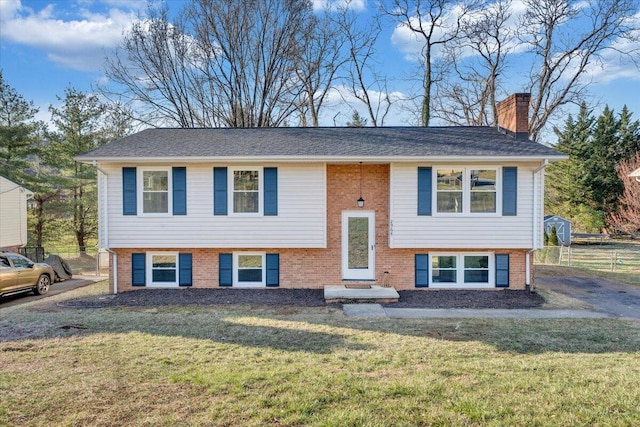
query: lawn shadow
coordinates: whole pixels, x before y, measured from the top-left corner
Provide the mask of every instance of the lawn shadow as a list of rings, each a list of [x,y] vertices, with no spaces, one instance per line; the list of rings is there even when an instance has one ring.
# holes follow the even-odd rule
[[[88,307],[66,308],[71,299],[57,306],[63,313],[59,318],[71,324],[74,317],[87,328],[79,333],[137,331],[153,335],[176,336],[199,339],[248,347],[267,348],[286,351],[328,354],[340,349],[368,350],[372,345],[358,343],[357,330],[454,342],[481,342],[492,346],[500,351],[524,354],[539,354],[548,352],[581,353],[640,352],[640,323],[618,319],[424,319],[348,318],[343,315],[339,305],[305,306],[303,302],[291,305],[288,301],[276,301],[262,306],[256,299],[253,304],[237,305],[233,303],[233,293],[225,291],[220,292],[225,298],[222,304],[203,304],[200,293],[196,302],[187,300],[188,293],[177,291],[182,298],[178,304],[153,290],[126,294],[144,304],[110,306],[93,309]],[[160,305],[147,305],[152,294],[162,297]],[[44,300],[40,306],[44,315],[46,309]],[[269,296],[280,295],[267,290]],[[252,323],[248,318],[259,319]],[[62,334],[74,333],[73,329]]]

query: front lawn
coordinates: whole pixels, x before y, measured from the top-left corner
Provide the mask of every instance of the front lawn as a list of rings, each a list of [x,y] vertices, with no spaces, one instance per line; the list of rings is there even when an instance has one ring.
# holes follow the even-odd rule
[[[387,320],[345,318],[336,308],[272,308],[225,306],[92,309],[73,309],[54,306],[53,302],[91,292],[105,292],[104,283],[18,307],[0,308],[0,425],[130,425],[134,426],[179,425],[213,426],[314,425],[325,426],[502,425],[640,425],[640,324],[629,321],[613,320]]]

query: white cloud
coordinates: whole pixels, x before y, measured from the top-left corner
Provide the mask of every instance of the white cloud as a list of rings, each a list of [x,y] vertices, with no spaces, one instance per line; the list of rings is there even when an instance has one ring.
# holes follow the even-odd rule
[[[593,81],[604,83],[608,83],[618,79],[624,79],[640,81],[640,30],[636,30],[631,39],[624,39],[618,38],[612,41],[610,48],[601,53],[599,61],[592,62],[586,69],[585,76]],[[640,29],[640,13],[634,16],[629,18],[630,24]],[[630,55],[626,54],[622,52],[632,53]]]
[[[423,38],[415,33],[406,25],[398,24],[394,30],[391,37],[391,41],[401,52],[405,54],[405,59],[412,61],[417,59],[421,53],[425,43]],[[440,40],[446,32],[453,28],[458,18],[462,12],[462,8],[458,5],[449,10],[437,23],[433,36],[433,40]],[[526,6],[522,0],[513,0],[510,7],[511,15],[505,23],[504,34],[515,34],[522,16],[526,10]],[[521,52],[526,49],[525,45],[518,42],[515,36],[509,39],[503,49],[516,53]],[[482,9],[469,14],[466,18],[471,22],[479,20],[481,15]],[[436,58],[441,55],[441,49],[437,45],[432,53]],[[478,54],[470,50],[463,52],[462,57],[474,56]],[[412,26],[419,27],[418,18],[415,16],[411,18]],[[432,23],[428,22],[423,22],[422,25],[425,31],[429,29]],[[496,4],[492,3],[485,6],[489,9],[494,8]]]
[[[351,93],[349,88],[343,85],[339,85],[331,88],[328,93],[322,110],[320,115],[319,120],[321,126],[345,126],[352,118],[353,111],[356,110],[363,118],[368,119],[369,115],[364,104]],[[410,102],[406,94],[399,91],[394,91],[389,93],[389,97],[393,103],[384,121],[384,126],[406,126],[412,124],[413,117],[406,112]],[[373,105],[374,111],[378,106],[377,100],[382,100],[384,97],[380,91],[368,90],[370,99],[374,100]]]
[[[335,10],[345,8],[345,7],[356,11],[361,11],[365,10],[366,4],[366,0],[312,0],[313,11],[331,10]]]
[[[16,43],[39,49],[45,52],[51,61],[68,68],[83,71],[93,71],[101,69],[105,52],[112,49],[120,42],[124,30],[130,27],[132,22],[136,19],[136,14],[132,11],[125,11],[114,8],[103,14],[93,13],[85,9],[81,10],[79,19],[65,20],[57,17],[55,6],[50,4],[40,11],[36,12],[20,6],[19,2],[13,1],[10,6],[6,6],[4,0],[0,4],[3,4],[2,37]],[[14,11],[11,15],[4,15],[5,7],[9,12]]]
[[[20,0],[0,0],[0,22],[13,18],[22,7]]]

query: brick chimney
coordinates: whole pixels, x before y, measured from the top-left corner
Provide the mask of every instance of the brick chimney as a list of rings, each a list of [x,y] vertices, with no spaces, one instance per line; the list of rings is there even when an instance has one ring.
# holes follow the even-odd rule
[[[511,95],[497,104],[498,120],[498,127],[513,135],[518,139],[528,139],[528,117],[529,111],[530,93],[516,93]]]

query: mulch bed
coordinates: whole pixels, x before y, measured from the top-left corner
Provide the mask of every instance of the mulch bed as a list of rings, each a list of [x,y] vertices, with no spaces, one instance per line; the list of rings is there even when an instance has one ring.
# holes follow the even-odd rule
[[[187,289],[148,289],[137,291],[124,292],[119,294],[68,300],[57,305],[68,307],[89,308],[101,308],[123,306],[143,307],[148,306],[191,305],[231,305],[316,307],[327,306],[322,289],[209,289],[189,288]],[[481,291],[447,290],[409,290],[399,292],[400,298],[398,302],[384,305],[388,307],[412,308],[532,308],[540,306],[545,302],[540,295],[521,290]]]

